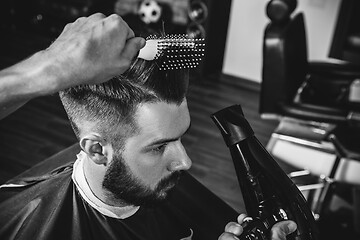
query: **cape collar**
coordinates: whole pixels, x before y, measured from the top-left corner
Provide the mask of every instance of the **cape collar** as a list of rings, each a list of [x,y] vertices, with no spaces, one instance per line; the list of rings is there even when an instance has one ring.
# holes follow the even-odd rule
[[[76,186],[80,194],[85,201],[91,206],[102,214],[109,217],[120,219],[124,219],[129,217],[135,214],[140,207],[136,206],[132,206],[120,207],[112,206],[105,203],[95,196],[89,186],[84,174],[83,166],[83,162],[86,161],[86,157],[87,157],[85,152],[81,151],[77,156],[77,160],[75,161],[72,175],[72,179]]]

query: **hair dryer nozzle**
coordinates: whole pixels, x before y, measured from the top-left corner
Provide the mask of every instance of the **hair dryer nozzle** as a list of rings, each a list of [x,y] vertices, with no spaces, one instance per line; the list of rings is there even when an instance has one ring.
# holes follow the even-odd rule
[[[245,118],[242,109],[240,105],[235,105],[228,107],[217,112],[211,115],[212,120],[214,121],[216,125],[219,129],[227,145],[227,147],[235,144],[249,137],[254,135],[254,132],[248,122]]]

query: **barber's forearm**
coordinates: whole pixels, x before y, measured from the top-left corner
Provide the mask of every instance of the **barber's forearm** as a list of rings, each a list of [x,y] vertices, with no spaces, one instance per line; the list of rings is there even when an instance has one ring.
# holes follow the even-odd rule
[[[61,86],[58,86],[59,78],[63,78],[61,70],[50,60],[44,57],[46,51],[40,51],[29,58],[15,65],[0,71],[0,119],[5,117],[20,107],[32,98],[49,94],[56,92]]]
[[[36,97],[54,93],[69,87],[84,84],[100,84],[122,73],[128,69],[132,61],[139,51],[145,44],[145,39],[139,37],[135,37],[134,33],[119,15],[113,14],[107,17],[103,14],[97,13],[85,18],[86,17],[79,18],[73,23],[66,25],[63,31],[57,39],[45,50],[39,52],[27,59],[15,65],[0,72],[0,119],[6,116],[31,99]]]

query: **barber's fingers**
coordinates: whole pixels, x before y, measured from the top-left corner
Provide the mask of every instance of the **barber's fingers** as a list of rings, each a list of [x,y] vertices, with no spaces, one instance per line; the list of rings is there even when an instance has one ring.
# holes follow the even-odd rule
[[[247,214],[243,213],[239,215],[237,219],[237,220],[239,224],[243,224],[245,222],[253,220],[251,217],[247,216]]]
[[[240,239],[237,237],[240,236],[243,231],[243,230],[242,226],[238,223],[233,222],[229,222],[225,227],[224,232],[219,236],[218,240],[236,240]]]
[[[282,221],[277,223],[272,227],[271,232],[271,240],[286,240],[286,236],[290,234],[296,230],[297,228],[296,222],[288,220],[286,221]]]
[[[106,18],[106,16],[102,13],[95,13],[86,18],[90,21],[95,21]]]
[[[144,47],[146,42],[144,38],[139,37],[135,37],[127,40],[124,48],[121,54],[121,58],[131,60],[136,57],[140,49]]]
[[[81,17],[77,19],[74,23],[77,23],[78,27],[81,27],[86,24],[90,25],[91,24],[97,24],[101,21],[102,21],[107,17],[102,13],[95,13],[87,17]]]
[[[230,233],[226,232],[222,233],[219,237],[218,240],[238,240],[240,239],[236,236]]]
[[[116,14],[113,14],[103,19],[104,23],[104,25],[106,25],[108,29],[117,30],[119,35],[121,35],[124,40],[126,40],[135,37],[135,35],[133,31],[128,25],[120,16]]]
[[[239,236],[243,231],[243,227],[238,223],[233,222],[229,222],[225,227],[225,232],[230,233],[234,235]]]
[[[85,25],[88,27],[94,26],[95,25],[99,23],[99,21],[101,21],[107,17],[104,14],[100,13],[95,13],[87,17],[80,17],[78,18],[73,22],[66,24],[62,32],[62,34],[64,34],[68,32],[71,28],[74,31],[81,31]]]

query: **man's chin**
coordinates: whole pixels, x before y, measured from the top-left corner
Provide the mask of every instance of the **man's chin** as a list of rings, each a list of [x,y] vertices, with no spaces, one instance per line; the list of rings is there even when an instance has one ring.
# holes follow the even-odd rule
[[[176,185],[176,183],[171,183],[173,184],[170,184],[165,188],[161,190],[158,194],[158,197],[159,201],[163,201],[167,199],[169,194],[172,192]]]
[[[166,190],[164,189],[156,194],[156,197],[154,197],[143,202],[142,206],[149,207],[156,207],[156,206],[161,204],[167,201],[171,195],[175,187],[175,185],[173,185],[173,186],[166,189]]]
[[[123,192],[116,197],[120,200],[124,201],[130,205],[142,206],[146,206],[153,207],[166,201],[171,193],[173,191],[179,180],[182,172],[176,172],[160,182],[155,189],[151,190],[145,187],[143,189],[136,192],[135,193]]]
[[[145,206],[151,206],[153,207],[162,203],[168,200],[168,199],[175,188],[177,184],[179,179],[179,174],[178,177],[172,179],[172,181],[169,181],[165,184],[167,185],[162,185],[161,188],[154,190],[152,197],[148,196],[147,200],[144,200],[142,205]]]

